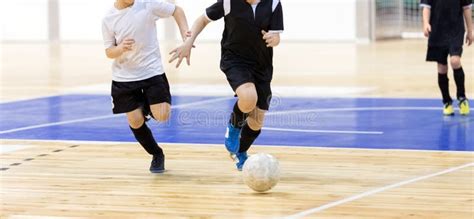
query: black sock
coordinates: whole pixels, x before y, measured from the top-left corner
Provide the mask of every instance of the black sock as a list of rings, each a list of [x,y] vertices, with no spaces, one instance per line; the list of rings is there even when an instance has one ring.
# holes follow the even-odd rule
[[[452,100],[449,93],[449,81],[448,76],[447,74],[443,74],[439,73],[438,76],[438,84],[442,94],[444,104],[448,103],[452,103]]]
[[[234,127],[241,128],[245,125],[245,122],[248,116],[248,114],[241,111],[238,106],[238,101],[237,101],[234,106],[233,111],[231,114],[230,122]]]
[[[145,122],[141,127],[137,129],[132,129],[134,128],[130,127],[136,139],[142,146],[150,155],[158,155],[163,154],[163,150],[159,147],[155,140],[151,131],[147,126]]]
[[[466,98],[465,91],[465,75],[462,67],[458,69],[453,69],[454,71],[454,77],[457,88],[457,98],[458,100],[464,98]]]
[[[246,123],[246,125],[242,127],[240,142],[240,146],[239,153],[246,152],[247,152],[250,147],[254,142],[261,132],[261,130],[256,131],[252,130]]]

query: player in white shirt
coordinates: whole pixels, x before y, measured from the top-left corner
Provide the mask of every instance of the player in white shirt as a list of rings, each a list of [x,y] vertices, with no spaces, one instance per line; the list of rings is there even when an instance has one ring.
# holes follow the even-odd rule
[[[188,24],[183,9],[164,0],[116,0],[113,6],[103,19],[102,29],[107,58],[114,59],[111,94],[114,114],[126,113],[130,127],[136,139],[153,158],[150,167],[151,173],[159,173],[164,172],[164,152],[156,142],[151,131],[146,124],[147,116],[150,115],[159,122],[163,122],[169,119],[171,104],[171,98],[168,81],[164,72],[157,35],[156,21],[161,18],[174,17],[184,40],[190,35]]]

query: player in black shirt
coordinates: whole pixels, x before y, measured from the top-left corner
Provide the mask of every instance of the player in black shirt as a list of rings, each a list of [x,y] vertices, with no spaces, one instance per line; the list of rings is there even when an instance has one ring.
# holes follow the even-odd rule
[[[283,30],[283,14],[280,0],[219,0],[207,9],[205,14],[196,20],[191,30],[192,36],[181,46],[172,51],[173,56],[170,62],[178,59],[177,68],[185,57],[189,66],[190,55],[193,44],[197,37],[209,22],[224,18],[225,26],[221,43],[221,57],[220,68],[225,74],[230,85],[237,95],[238,99],[234,106],[225,137],[225,144],[228,151],[238,159],[237,168],[241,169],[247,158],[247,151],[261,132],[265,114],[268,110],[272,94],[270,86],[273,74],[273,50],[280,42],[280,34]]]
[[[448,56],[450,56],[450,62],[454,72],[454,77],[457,88],[457,98],[459,102],[460,115],[469,115],[469,103],[465,94],[465,75],[461,63],[461,58],[463,49],[465,30],[465,24],[467,27],[466,43],[470,46],[473,41],[473,36],[472,13],[471,9],[472,5],[472,0],[421,0],[421,5],[423,8],[423,28],[425,36],[429,38],[428,43],[427,61],[436,61],[438,64],[438,83],[443,97],[444,111],[444,115],[454,115],[454,110],[452,104],[452,100],[449,93],[448,64]]]

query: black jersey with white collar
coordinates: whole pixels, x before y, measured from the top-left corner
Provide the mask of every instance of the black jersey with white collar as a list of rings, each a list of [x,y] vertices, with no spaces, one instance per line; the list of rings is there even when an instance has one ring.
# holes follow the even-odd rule
[[[280,32],[284,31],[282,6],[280,0],[261,0],[257,5],[251,5],[245,0],[219,0],[207,9],[205,14],[209,20],[215,21],[224,17],[225,25],[221,43],[222,50],[221,67],[223,71],[236,66],[254,68],[260,74],[262,80],[271,80],[273,69],[272,61],[273,57],[273,49],[266,46],[266,42],[262,38],[263,36],[262,31],[271,31]]]
[[[429,46],[440,47],[453,46],[458,47],[462,47],[465,33],[465,22],[463,14],[464,10],[468,9],[470,10],[472,6],[472,0],[421,0],[421,6],[431,9],[430,23],[432,30],[429,37]]]

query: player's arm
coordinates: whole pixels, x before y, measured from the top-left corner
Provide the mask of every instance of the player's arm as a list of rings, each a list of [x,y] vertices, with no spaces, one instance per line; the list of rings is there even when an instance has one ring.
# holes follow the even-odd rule
[[[185,39],[188,31],[189,29],[188,24],[184,10],[180,7],[174,4],[168,2],[164,0],[148,0],[150,1],[145,1],[146,3],[147,11],[148,9],[151,13],[154,19],[156,20],[160,18],[167,18],[172,16],[175,20],[180,30],[181,35],[183,39]]]
[[[136,42],[132,39],[125,39],[123,42],[116,46],[112,46],[106,49],[106,56],[111,59],[115,59],[119,57],[124,53],[132,50],[133,44]]]
[[[431,32],[430,18],[431,14],[431,8],[429,7],[423,7],[423,28],[424,36],[428,38]]]
[[[181,7],[177,6],[176,6],[175,10],[172,16],[173,16],[179,28],[183,41],[184,41],[188,38],[186,37],[190,37],[189,27],[188,24],[184,10]]]
[[[467,29],[466,38],[466,42],[468,45],[469,47],[473,42],[473,28],[472,13],[472,9],[471,11],[472,4],[469,5],[464,7],[464,16]]]
[[[133,39],[124,39],[121,43],[117,45],[117,44],[114,32],[109,28],[105,21],[103,21],[102,26],[102,32],[104,43],[106,56],[109,58],[114,59],[119,57],[124,53],[131,50],[135,42]]]
[[[280,43],[280,35],[284,30],[283,14],[282,5],[280,1],[281,0],[273,0],[272,11],[272,15],[270,23],[270,26],[268,31],[262,30],[263,39],[266,43],[268,48],[269,47],[275,47],[279,45]]]
[[[189,66],[190,64],[191,50],[193,47],[194,43],[198,36],[207,25],[212,21],[216,21],[220,19],[229,13],[230,13],[230,7],[225,6],[230,3],[230,0],[216,0],[218,1],[206,9],[205,14],[199,17],[194,23],[191,29],[191,36],[180,46],[170,52],[171,57],[169,61],[171,63],[178,59],[176,67],[178,68],[185,57]]]
[[[171,51],[170,54],[172,56],[169,61],[169,63],[171,63],[177,59],[178,61],[176,67],[177,68],[179,67],[183,59],[186,58],[188,66],[190,64],[191,50],[193,47],[195,41],[199,35],[203,30],[210,22],[211,21],[205,17],[207,16],[203,15],[202,15],[195,21],[191,29],[191,36],[185,40],[185,42],[180,46]]]
[[[423,32],[425,36],[425,37],[429,37],[429,36],[431,32],[431,23],[430,25],[431,10],[432,0],[421,0],[420,5],[420,6],[422,9],[422,14],[423,28]]]

